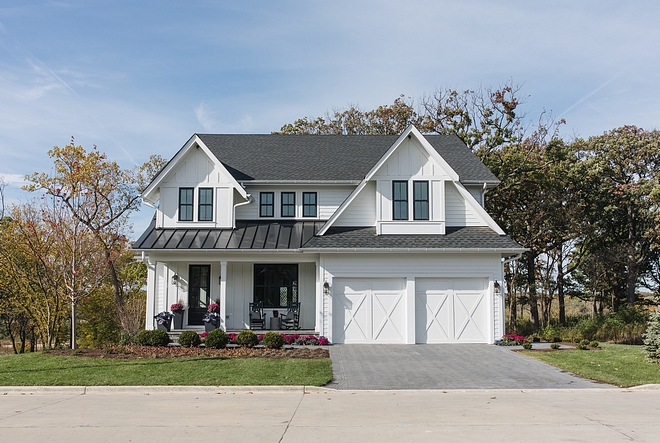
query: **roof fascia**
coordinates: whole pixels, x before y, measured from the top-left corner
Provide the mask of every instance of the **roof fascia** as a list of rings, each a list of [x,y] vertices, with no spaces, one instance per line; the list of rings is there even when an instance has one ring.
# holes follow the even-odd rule
[[[500,235],[506,235],[505,233],[497,224],[487,212],[476,200],[468,190],[459,182],[455,180],[454,184],[456,188],[464,199],[467,205],[479,215],[486,223],[491,229]]]
[[[409,125],[395,142],[364,178],[369,181],[387,161],[406,138],[410,135],[410,136],[414,135],[421,144],[431,158],[432,158],[446,171],[451,180],[455,181],[459,181],[459,176],[451,167],[440,155],[426,139],[417,129],[414,125]]]
[[[155,192],[164,178],[177,166],[179,162],[195,145],[202,149],[202,150],[213,163],[218,168],[223,171],[228,178],[230,182],[243,198],[247,199],[247,193],[244,188],[240,185],[217,158],[208,148],[197,134],[194,134],[188,141],[175,155],[159,173],[150,184],[142,193],[142,198],[154,204],[157,202],[150,197]]]
[[[316,235],[320,236],[324,235],[327,230],[332,226],[337,219],[346,209],[368,183],[368,179],[364,179],[352,192],[340,206],[332,215],[319,231],[318,231]]]

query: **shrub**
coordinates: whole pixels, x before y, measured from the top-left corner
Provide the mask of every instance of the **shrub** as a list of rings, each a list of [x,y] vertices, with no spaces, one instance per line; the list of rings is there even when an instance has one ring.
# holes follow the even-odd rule
[[[550,345],[551,349],[556,350],[560,348],[560,344],[556,342],[554,342]]]
[[[589,343],[589,347],[595,348],[599,348],[600,346],[599,342],[597,341],[592,341]]]
[[[167,346],[170,342],[169,336],[166,331],[162,330],[142,330],[136,335],[135,339],[135,343],[139,345],[146,346]]]
[[[201,339],[197,332],[190,330],[186,330],[181,333],[178,339],[179,345],[183,347],[198,347],[201,343]]]
[[[236,337],[235,342],[239,345],[245,347],[252,347],[258,345],[258,337],[253,331],[249,330],[242,330]]]
[[[648,360],[656,363],[660,363],[660,311],[656,311],[651,313],[647,327],[643,337],[644,337],[643,342],[646,355]]]
[[[284,340],[282,336],[278,333],[273,331],[268,331],[263,337],[261,342],[265,347],[275,349],[279,349],[284,345]]]
[[[329,340],[325,337],[321,336],[318,340],[318,345],[322,346],[326,346],[330,344]]]
[[[228,340],[228,344],[236,344],[236,340],[237,334],[235,333],[228,333],[227,336]]]
[[[205,341],[205,345],[210,348],[224,348],[228,342],[228,337],[224,330],[218,328],[211,331],[206,335]]]
[[[532,349],[532,343],[528,342],[524,342],[522,345],[524,349],[528,350]]]

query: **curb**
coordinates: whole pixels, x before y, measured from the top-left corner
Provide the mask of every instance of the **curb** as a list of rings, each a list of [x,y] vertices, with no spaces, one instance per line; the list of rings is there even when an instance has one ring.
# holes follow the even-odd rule
[[[646,385],[641,385],[628,388],[627,387],[628,390],[639,391],[660,391],[660,384],[644,384]]]
[[[335,391],[335,389],[312,386],[5,386],[0,388],[0,396],[11,395],[47,395],[51,394],[68,395],[120,394],[140,394],[144,395],[155,394],[238,394],[299,393],[303,394]]]

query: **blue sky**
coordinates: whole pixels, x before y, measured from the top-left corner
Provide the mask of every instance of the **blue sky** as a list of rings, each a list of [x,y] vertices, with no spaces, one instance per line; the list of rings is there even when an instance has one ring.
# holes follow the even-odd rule
[[[45,153],[54,145],[63,146],[75,135],[76,143],[91,149],[93,144],[126,167],[146,161],[153,152],[170,158],[194,132],[267,133],[299,117],[322,115],[328,110],[355,105],[368,109],[390,103],[401,94],[415,98],[442,86],[461,89],[498,86],[509,80],[523,85],[526,102],[523,108],[532,120],[545,110],[567,120],[566,135],[588,137],[629,123],[649,129],[657,128],[660,115],[660,56],[660,3],[649,1],[453,1],[221,1],[68,1],[6,0],[0,3],[0,175],[10,184],[6,191],[10,202],[25,201],[32,196],[20,191],[20,179],[27,173],[50,170],[52,163]],[[144,229],[153,211],[146,207],[134,218],[136,236]]]

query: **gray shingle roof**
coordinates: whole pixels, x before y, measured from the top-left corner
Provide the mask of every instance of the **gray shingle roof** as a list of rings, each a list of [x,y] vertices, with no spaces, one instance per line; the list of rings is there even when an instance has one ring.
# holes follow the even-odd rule
[[[362,180],[371,169],[399,137],[394,135],[294,135],[260,134],[247,135],[233,134],[197,134],[207,147],[238,181],[255,180]],[[497,183],[498,179],[488,169],[459,138],[453,135],[425,135],[427,140],[458,174],[461,181]]]
[[[304,249],[473,249],[515,249],[522,253],[522,247],[507,236],[502,236],[487,227],[446,227],[446,235],[426,235],[422,234],[410,235],[376,235],[376,227],[360,227],[348,228],[330,228],[322,237],[314,237],[304,245]]]

